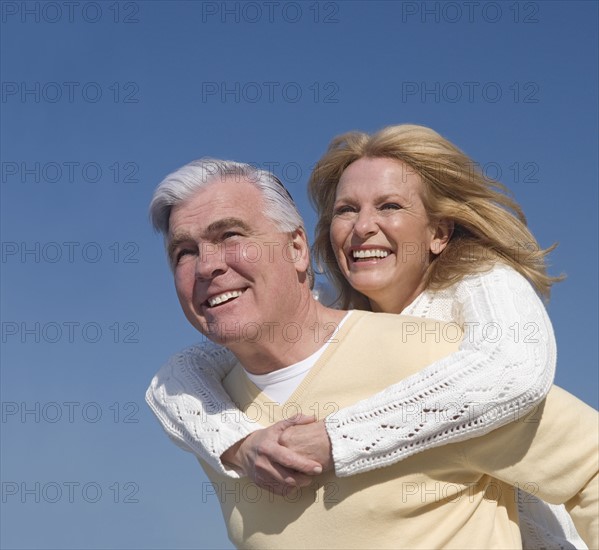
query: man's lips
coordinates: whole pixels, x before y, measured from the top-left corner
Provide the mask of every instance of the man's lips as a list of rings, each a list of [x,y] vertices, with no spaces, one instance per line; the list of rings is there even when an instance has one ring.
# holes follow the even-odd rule
[[[245,289],[238,289],[234,290],[230,290],[214,294],[204,302],[204,305],[210,308],[218,306],[238,298],[242,295]]]

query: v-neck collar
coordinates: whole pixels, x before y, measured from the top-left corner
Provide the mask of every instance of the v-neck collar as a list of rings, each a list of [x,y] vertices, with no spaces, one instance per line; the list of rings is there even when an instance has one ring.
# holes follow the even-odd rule
[[[299,408],[297,404],[299,403],[317,375],[325,368],[330,359],[343,344],[346,337],[359,320],[371,312],[355,310],[350,312],[345,321],[328,345],[326,349],[295,390],[284,403],[279,404],[273,400],[249,379],[242,367],[242,379],[248,396],[251,400],[246,408],[253,403],[262,410],[268,411],[268,424],[261,422],[262,414],[257,421],[266,426],[273,422],[290,417],[297,413],[301,412],[301,409],[293,412],[288,410],[290,407]]]

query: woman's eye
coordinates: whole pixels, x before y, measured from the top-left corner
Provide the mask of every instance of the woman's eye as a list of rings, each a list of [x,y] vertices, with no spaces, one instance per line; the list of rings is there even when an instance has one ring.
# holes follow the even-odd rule
[[[396,203],[385,203],[379,207],[383,210],[399,210],[402,208],[401,205],[400,205]]]
[[[355,212],[355,208],[349,205],[340,205],[334,209],[334,215],[341,215],[349,213]]]

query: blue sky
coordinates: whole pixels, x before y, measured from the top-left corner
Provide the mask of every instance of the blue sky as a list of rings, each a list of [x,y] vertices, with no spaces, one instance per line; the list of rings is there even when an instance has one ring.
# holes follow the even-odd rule
[[[353,129],[372,131],[387,125],[410,122],[433,127],[473,157],[491,177],[497,177],[514,192],[542,246],[560,243],[551,257],[551,273],[569,276],[555,287],[549,307],[558,342],[558,383],[596,408],[598,397],[597,316],[598,51],[597,2],[164,2],[1,2],[1,6],[2,281],[1,421],[2,519],[0,545],[4,548],[76,548],[93,549],[230,548],[216,499],[209,495],[205,477],[195,459],[170,443],[145,405],[142,395],[155,370],[174,352],[199,339],[180,312],[159,237],[151,232],[146,211],[154,188],[166,173],[197,157],[212,156],[235,159],[270,168],[285,180],[310,228],[316,223],[304,189],[311,168],[334,135]]]

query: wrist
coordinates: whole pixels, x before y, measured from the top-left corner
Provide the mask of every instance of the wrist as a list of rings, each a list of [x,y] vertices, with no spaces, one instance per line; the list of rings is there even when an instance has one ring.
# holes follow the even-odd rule
[[[240,448],[242,444],[245,440],[245,438],[234,444],[230,447],[220,456],[221,462],[229,467],[234,469],[243,475],[246,475],[241,457]]]
[[[326,447],[328,454],[328,464],[323,464],[323,468],[326,470],[330,470],[334,465],[332,450],[332,446],[331,439],[328,433],[326,421],[322,420],[318,422],[321,426],[322,438],[326,443]]]

